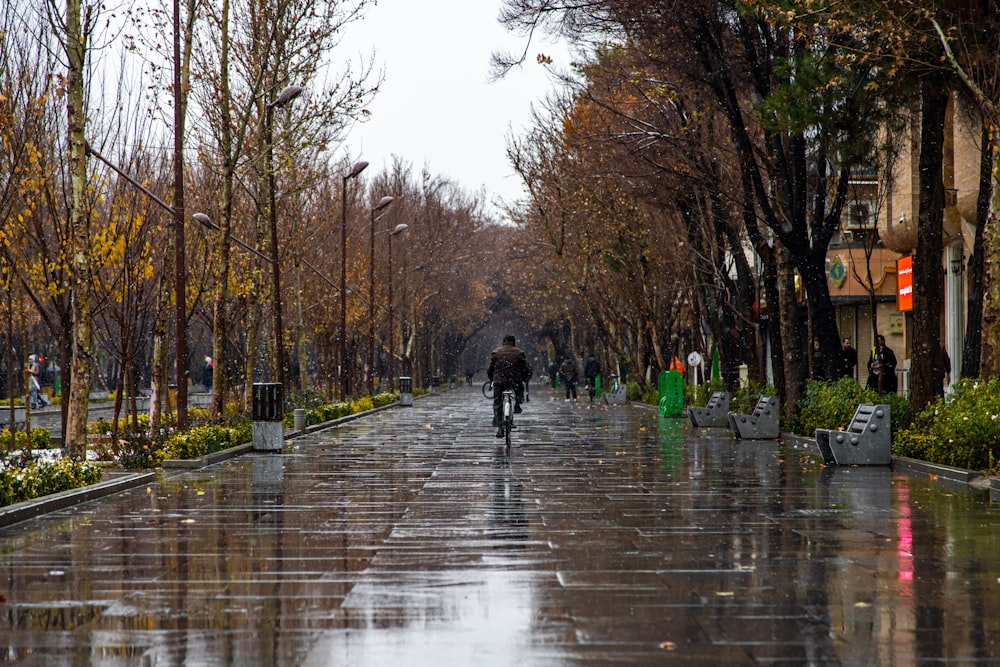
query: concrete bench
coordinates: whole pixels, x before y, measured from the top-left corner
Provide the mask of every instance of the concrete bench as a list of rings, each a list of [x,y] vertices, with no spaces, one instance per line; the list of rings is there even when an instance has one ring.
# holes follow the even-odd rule
[[[612,405],[627,405],[627,387],[625,383],[620,383],[616,389],[602,393],[602,397],[607,404]]]
[[[26,420],[26,409],[22,406],[15,406],[14,411],[14,430],[20,430],[24,429]],[[10,409],[9,405],[0,406],[0,429],[10,429]]]
[[[857,408],[853,418],[846,430],[816,429],[815,434],[816,441],[826,463],[840,465],[890,465],[891,458],[890,406],[885,404],[861,404]]]
[[[730,399],[728,392],[714,392],[705,407],[688,406],[688,414],[691,424],[696,427],[727,427]]]
[[[730,426],[736,438],[749,440],[770,439],[776,439],[780,436],[779,415],[780,402],[776,396],[762,396],[751,414],[745,414],[730,412],[728,416]]]

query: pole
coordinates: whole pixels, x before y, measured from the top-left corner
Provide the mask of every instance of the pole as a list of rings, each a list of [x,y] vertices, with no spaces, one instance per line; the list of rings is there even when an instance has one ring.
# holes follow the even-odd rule
[[[388,277],[387,281],[388,313],[388,354],[389,392],[394,391],[395,369],[394,325],[393,314],[393,285],[392,262],[392,239],[395,233],[390,233],[388,237],[388,256],[387,261]]]
[[[371,213],[369,258],[369,351],[368,387],[367,388],[369,397],[374,395],[375,344],[374,325],[374,320],[375,316],[374,309],[374,264],[375,214],[379,207],[374,207]]]
[[[275,376],[278,383],[284,388],[285,382],[283,342],[282,307],[280,285],[280,268],[277,229],[277,220],[275,186],[275,178],[273,162],[273,109],[275,105],[271,103],[267,110],[267,138],[268,142],[266,158],[267,162],[266,166],[268,177],[271,255],[272,271],[272,285],[274,304]]]
[[[346,400],[348,393],[349,386],[348,382],[346,344],[346,249],[347,193],[346,189],[348,180],[356,177],[370,164],[365,161],[356,162],[350,172],[342,177],[342,209],[341,232],[341,276],[340,283],[341,305],[340,319],[339,362],[341,399]]]
[[[183,159],[184,109],[184,92],[181,85],[180,16],[179,0],[174,0],[173,34],[174,62],[174,220],[174,282],[176,307],[175,356],[177,425],[181,430],[188,426],[187,403],[187,352],[186,329],[186,278],[184,222],[184,182]]]
[[[342,260],[341,265],[340,290],[341,302],[339,336],[339,352],[340,394],[341,401],[346,401],[348,394],[346,347],[346,219],[347,204],[346,203],[347,193],[346,189],[349,176],[343,176],[342,200],[341,245]]]

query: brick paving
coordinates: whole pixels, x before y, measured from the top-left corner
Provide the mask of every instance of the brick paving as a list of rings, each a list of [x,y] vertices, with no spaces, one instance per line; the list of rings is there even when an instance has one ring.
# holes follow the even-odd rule
[[[998,516],[984,491],[896,469],[823,467],[815,445],[800,439],[760,442],[736,441],[725,429],[697,429],[645,407],[564,402],[562,395],[538,386],[517,423],[511,460],[504,460],[490,424],[490,407],[476,388],[461,387],[293,440],[279,453],[252,453],[193,471],[161,473],[150,483],[0,529],[3,663],[23,665],[535,665],[730,664],[901,665],[945,661],[990,664],[1000,652]]]

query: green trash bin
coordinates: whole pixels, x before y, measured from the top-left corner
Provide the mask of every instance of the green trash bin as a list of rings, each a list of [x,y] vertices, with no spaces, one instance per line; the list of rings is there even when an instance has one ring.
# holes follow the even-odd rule
[[[683,415],[683,375],[675,370],[661,372],[658,378],[658,393],[659,397],[658,408],[658,414],[662,417],[679,417]]]

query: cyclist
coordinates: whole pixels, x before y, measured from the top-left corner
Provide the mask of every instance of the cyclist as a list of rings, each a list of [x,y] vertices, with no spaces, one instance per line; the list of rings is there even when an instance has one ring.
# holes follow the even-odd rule
[[[498,427],[496,437],[504,437],[504,432],[501,426],[502,394],[505,389],[515,389],[515,413],[522,412],[520,405],[523,399],[524,385],[533,374],[527,361],[524,351],[517,347],[514,335],[506,335],[501,346],[492,351],[490,363],[487,373],[489,379],[493,384],[493,426]]]

